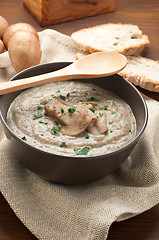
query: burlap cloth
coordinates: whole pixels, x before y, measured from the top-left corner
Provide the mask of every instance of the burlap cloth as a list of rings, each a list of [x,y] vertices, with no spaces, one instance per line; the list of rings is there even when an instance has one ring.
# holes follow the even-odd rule
[[[140,140],[130,156],[116,173],[111,174],[100,180],[93,183],[81,186],[64,186],[45,181],[35,174],[29,171],[21,164],[17,160],[13,155],[9,145],[2,132],[2,128],[0,129],[1,133],[0,152],[0,190],[18,217],[24,224],[37,238],[42,239],[54,240],[77,239],[83,240],[90,239],[106,239],[111,225],[115,221],[121,221],[141,213],[151,208],[159,202],[159,130],[158,126],[159,112],[159,103],[154,100],[146,98],[149,114],[149,118],[147,127]],[[70,47],[70,39],[51,30],[45,30],[39,34],[43,53],[42,62],[59,61],[73,61],[76,50],[74,47]],[[10,76],[14,74],[12,67],[0,70],[1,81],[7,80]],[[59,39],[63,39],[61,44]]]

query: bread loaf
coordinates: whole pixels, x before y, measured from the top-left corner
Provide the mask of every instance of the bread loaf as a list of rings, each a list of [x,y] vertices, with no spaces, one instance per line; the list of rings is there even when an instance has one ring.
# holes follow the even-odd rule
[[[75,45],[80,48],[83,52],[90,53],[101,51],[110,51],[117,52],[121,53],[125,55],[139,55],[149,43],[149,40],[147,35],[143,35],[141,30],[136,25],[128,24],[114,24],[110,23],[108,24],[98,25],[98,26],[82,29],[76,32],[72,33],[71,37],[72,37],[73,40]]]

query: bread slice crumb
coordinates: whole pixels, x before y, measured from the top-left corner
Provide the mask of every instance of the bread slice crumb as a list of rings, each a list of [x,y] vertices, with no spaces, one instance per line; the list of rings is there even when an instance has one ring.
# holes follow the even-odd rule
[[[111,52],[109,51],[117,52],[121,53],[125,55],[140,55],[145,48],[149,44],[149,40],[147,35],[143,35],[142,32],[137,25],[129,24],[124,24],[120,23],[116,24],[110,23],[83,29],[82,29],[73,33],[72,34],[71,36],[75,45],[83,51],[83,52],[90,53],[102,51]]]
[[[119,74],[125,78],[127,80],[135,85],[140,86],[140,87],[150,91],[157,92],[159,92],[159,61],[157,61],[147,58],[139,56],[127,56],[128,63],[127,64],[127,65]]]

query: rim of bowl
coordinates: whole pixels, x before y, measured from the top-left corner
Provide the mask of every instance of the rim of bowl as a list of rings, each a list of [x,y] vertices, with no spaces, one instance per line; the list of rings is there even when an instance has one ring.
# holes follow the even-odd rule
[[[90,160],[98,158],[103,158],[104,156],[108,156],[114,155],[121,151],[125,151],[123,150],[129,148],[129,146],[134,144],[140,137],[144,131],[147,125],[148,119],[148,109],[145,101],[143,97],[136,87],[131,83],[121,76],[120,77],[124,79],[126,83],[130,85],[137,93],[140,97],[142,101],[144,108],[145,112],[145,116],[144,123],[139,133],[135,136],[133,140],[132,140],[127,144],[121,148],[109,153],[104,154],[96,156],[83,156],[83,158],[80,154],[80,156],[72,156],[56,154],[37,148],[29,144],[21,139],[12,131],[3,117],[1,110],[0,108],[0,117],[3,124],[7,129],[12,136],[13,137],[20,142],[30,148],[36,151],[41,152],[50,156],[56,156],[64,158],[70,158],[75,159],[86,160],[84,159]],[[43,67],[51,65],[55,63],[43,63],[45,64],[40,64],[26,69],[14,75],[9,81],[14,81],[16,77],[23,73],[27,72],[33,69],[39,68],[39,67],[43,66]],[[57,62],[54,64],[70,64],[73,62]],[[1,97],[0,98],[2,98],[3,94]],[[117,75],[116,73],[115,75]]]

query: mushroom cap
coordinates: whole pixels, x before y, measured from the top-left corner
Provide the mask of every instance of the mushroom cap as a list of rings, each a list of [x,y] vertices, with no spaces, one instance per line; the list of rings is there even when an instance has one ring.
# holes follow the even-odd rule
[[[37,65],[40,63],[41,57],[41,52],[39,40],[37,38],[33,33],[30,32],[26,32],[21,31],[14,33],[14,34],[10,39],[8,43],[8,50],[10,58],[11,61],[14,69],[18,72],[19,72],[23,70],[32,66]]]
[[[0,16],[0,38],[2,38],[3,34],[8,27],[9,26],[8,23],[4,17]]]
[[[4,45],[2,40],[0,38],[0,53],[3,53],[4,51]]]
[[[34,27],[27,23],[15,23],[17,24],[10,25],[5,31],[3,35],[3,41],[6,47],[8,48],[8,44],[9,40],[16,32],[21,31],[26,32],[24,31],[29,32],[30,32],[35,35],[36,38],[39,39],[37,32]]]

